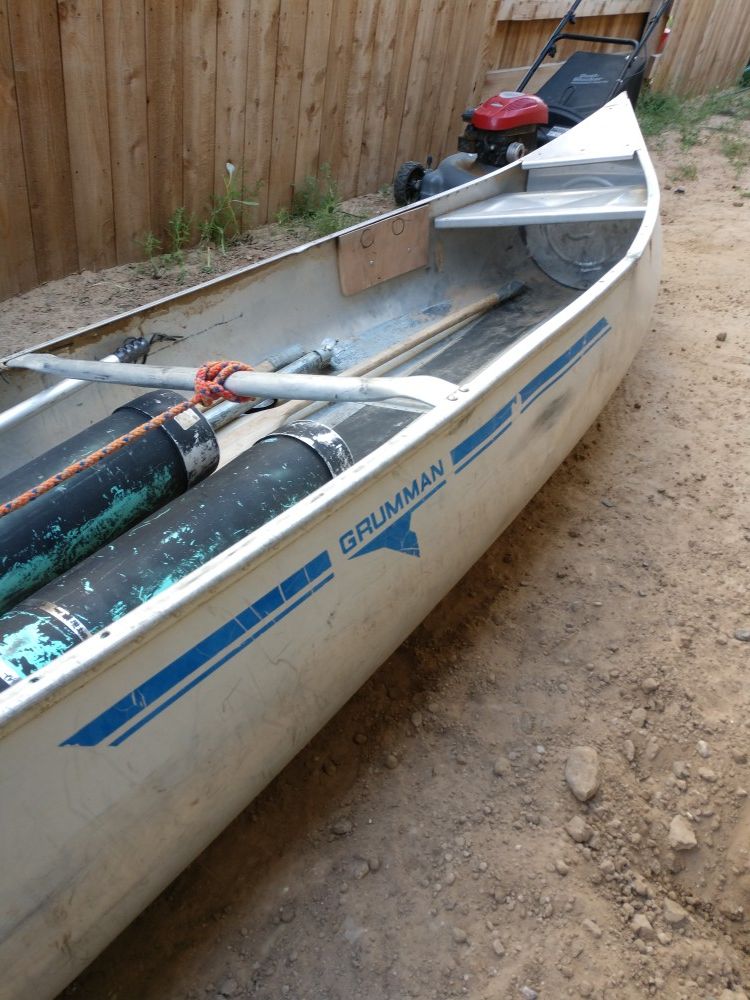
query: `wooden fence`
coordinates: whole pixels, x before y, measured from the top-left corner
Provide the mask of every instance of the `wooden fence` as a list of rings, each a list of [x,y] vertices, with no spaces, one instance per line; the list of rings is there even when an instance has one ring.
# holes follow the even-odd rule
[[[221,191],[227,161],[235,165],[248,186],[260,185],[254,221],[263,221],[289,202],[294,186],[327,162],[343,196],[374,190],[392,178],[395,163],[430,150],[437,155],[453,143],[459,113],[481,85],[487,64],[484,44],[494,23],[496,0],[191,0],[0,0],[0,136],[3,168],[0,172],[0,298],[80,269],[98,269],[137,258],[146,232],[160,233],[177,206],[199,216],[214,191]]]
[[[750,58],[750,2],[746,0],[678,0],[673,17],[673,37],[660,60],[654,82],[655,88],[684,95],[695,95],[734,85],[739,79]]]
[[[247,222],[263,222],[289,201],[296,185],[327,162],[343,196],[371,191],[390,180],[399,161],[454,151],[462,110],[481,95],[488,70],[529,63],[566,7],[566,0],[1,0],[0,4],[0,299],[80,269],[99,269],[143,256],[140,244],[149,230],[159,234],[177,206],[196,216],[203,214],[212,193],[221,191],[227,162],[234,164],[248,186],[258,185],[258,205]],[[665,65],[666,80],[716,82],[724,58],[722,46],[732,43],[733,68],[748,32],[746,0],[680,0],[687,11],[701,10],[702,21],[686,25]],[[649,0],[589,0],[579,28],[638,35]],[[732,7],[743,30],[733,30],[731,16],[718,24],[711,11]]]

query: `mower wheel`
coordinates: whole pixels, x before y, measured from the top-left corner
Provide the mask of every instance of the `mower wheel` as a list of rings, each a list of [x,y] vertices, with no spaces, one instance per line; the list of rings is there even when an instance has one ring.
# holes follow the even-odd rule
[[[426,169],[420,162],[408,161],[400,165],[395,174],[393,187],[394,199],[397,205],[402,206],[418,201],[421,196],[421,185]]]

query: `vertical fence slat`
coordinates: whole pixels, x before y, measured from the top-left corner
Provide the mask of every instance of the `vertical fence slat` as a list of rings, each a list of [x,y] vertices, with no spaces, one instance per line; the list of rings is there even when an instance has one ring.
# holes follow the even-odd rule
[[[226,163],[231,163],[237,170],[235,183],[247,184],[249,179],[243,176],[244,139],[245,133],[245,97],[247,89],[249,20],[247,3],[243,0],[220,0],[218,7],[216,89],[215,157],[214,188],[217,193],[223,192],[226,175]]]
[[[323,107],[333,4],[333,0],[309,0],[308,5],[300,110],[300,128],[296,150],[294,178],[295,190],[304,182],[305,178],[317,176],[319,169],[319,155],[323,122]]]
[[[389,80],[388,95],[381,147],[381,179],[390,181],[393,177],[397,162],[397,152],[403,113],[406,99],[410,69],[418,20],[418,8],[416,4],[400,3],[399,14],[393,61]]]
[[[216,107],[217,9],[215,2],[208,3],[204,0],[184,0],[182,46],[183,50],[183,202],[188,216],[197,219],[204,215],[214,187]],[[239,157],[244,157],[244,138]],[[244,107],[245,96],[244,89],[240,99]]]
[[[464,58],[464,50],[467,44],[467,34],[474,24],[475,10],[485,0],[469,0],[456,19],[450,54],[446,66],[443,94],[441,98],[442,116],[436,120],[435,129],[430,144],[431,148],[440,148],[440,155],[446,155],[456,151],[457,138],[463,129],[460,115],[465,109],[465,95],[459,93],[459,81]]]
[[[146,10],[146,53],[148,109],[148,140],[150,180],[150,216],[151,228],[159,237],[164,235],[167,223],[175,209],[183,204],[182,175],[182,81],[181,5],[163,0],[149,0]]]
[[[325,126],[321,131],[320,160],[321,166],[326,164],[330,167],[334,178],[338,180],[340,163],[347,90],[349,83],[349,72],[354,24],[351,0],[334,0],[328,56],[328,65],[324,101],[324,117]]]
[[[17,103],[8,19],[7,0],[0,0],[0,135],[3,143],[4,157],[3,167],[0,171],[0,245],[3,249],[0,255],[0,300],[33,287],[38,281],[29,206],[29,194],[26,181],[20,124]]]
[[[117,261],[121,263],[133,260],[138,253],[138,245],[150,228],[150,212],[146,75],[145,20],[144,0],[133,0],[125,5],[117,0],[103,0],[110,148]]]
[[[32,227],[39,280],[46,281],[75,271],[78,266],[63,80],[56,0],[8,0],[17,96],[20,118]]]
[[[382,162],[383,152],[383,138],[388,102],[388,92],[396,48],[399,0],[380,0],[373,49],[370,82],[367,92],[367,99],[362,141],[362,147],[356,189],[360,193],[373,191],[386,180],[391,181],[390,167],[384,174]]]
[[[343,197],[349,197],[355,194],[361,157],[374,45],[379,5],[378,0],[365,0],[357,5],[352,42],[352,56],[349,74],[349,85],[347,89],[340,161],[338,169],[339,188]]]
[[[423,160],[429,151],[415,146],[421,116],[428,113],[423,101],[424,91],[429,72],[432,55],[432,43],[439,0],[423,0],[420,4],[419,15],[413,50],[397,150],[397,163],[412,159]]]
[[[270,179],[274,98],[279,26],[279,14],[280,0],[253,0],[250,10],[250,22],[248,56],[248,74],[246,98],[245,137],[245,173],[252,183],[259,183],[258,202],[258,220],[264,222],[268,217],[269,183]]]
[[[272,146],[272,167],[269,182],[269,194],[268,211],[272,215],[291,200],[295,176],[297,139],[299,128],[305,32],[307,17],[307,0],[282,0],[280,12],[273,119]]]
[[[96,270],[113,265],[116,261],[112,177],[110,155],[103,17],[101,0],[65,0],[58,3],[66,114],[69,134],[71,170],[79,262],[79,267]]]

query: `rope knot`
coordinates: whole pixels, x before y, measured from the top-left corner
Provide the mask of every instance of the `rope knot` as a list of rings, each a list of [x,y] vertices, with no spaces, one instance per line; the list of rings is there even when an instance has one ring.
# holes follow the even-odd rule
[[[247,402],[255,397],[241,397],[225,387],[226,380],[232,375],[240,371],[253,371],[252,366],[238,361],[215,361],[204,364],[197,372],[195,379],[195,397],[190,401],[193,405],[200,403],[208,407],[221,398],[238,403]]]

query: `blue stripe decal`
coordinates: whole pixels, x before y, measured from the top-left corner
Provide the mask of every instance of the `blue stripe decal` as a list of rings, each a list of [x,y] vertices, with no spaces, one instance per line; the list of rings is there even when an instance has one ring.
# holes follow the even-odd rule
[[[305,594],[292,603],[293,599],[332,568],[329,553],[324,551],[247,608],[155,674],[60,744],[62,746],[95,746],[102,742],[168,692],[265,619],[278,612],[267,624],[233,652],[200,676],[195,682],[202,679],[294,609],[333,577],[332,573]]]
[[[453,466],[458,466],[473,451],[486,441],[491,435],[511,418],[513,401],[511,400],[491,418],[450,451]]]
[[[611,327],[607,320],[603,317],[566,351],[537,375],[521,390],[520,395],[522,404],[521,412],[525,411],[531,404],[550,388],[584,357],[593,346],[611,331]]]
[[[504,425],[477,451],[468,459],[460,465],[455,468],[455,473],[459,474],[493,444],[497,440],[512,426],[512,422],[510,420]]]
[[[253,642],[334,578],[335,573],[331,573],[253,634],[202,673],[193,679],[184,687],[162,703],[154,710],[143,718],[138,720],[135,724],[110,743],[110,746],[118,746],[139,730],[168,707],[174,703]]]

